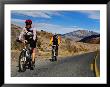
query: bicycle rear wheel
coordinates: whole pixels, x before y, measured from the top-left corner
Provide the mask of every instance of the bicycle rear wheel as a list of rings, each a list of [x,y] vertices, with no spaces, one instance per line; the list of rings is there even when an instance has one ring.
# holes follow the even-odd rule
[[[52,52],[52,61],[55,61],[56,59],[55,47],[54,49],[53,47]]]
[[[26,71],[26,57],[24,49],[20,54],[19,59],[19,72],[23,72]]]

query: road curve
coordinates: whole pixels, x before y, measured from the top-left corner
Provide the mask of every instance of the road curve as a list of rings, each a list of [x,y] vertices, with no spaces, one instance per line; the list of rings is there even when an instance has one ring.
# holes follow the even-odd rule
[[[93,71],[91,69],[91,63],[92,63],[94,58],[96,54],[95,52],[90,52],[92,53],[88,53],[80,55],[79,55],[72,57],[59,58],[57,62],[51,62],[47,59],[43,60],[45,59],[38,59],[38,58],[36,59],[35,68],[34,70],[30,70],[28,69],[24,72],[20,72],[16,71],[19,69],[14,65],[12,65],[11,76],[14,77],[94,77],[95,75]],[[15,64],[17,65],[16,62]]]

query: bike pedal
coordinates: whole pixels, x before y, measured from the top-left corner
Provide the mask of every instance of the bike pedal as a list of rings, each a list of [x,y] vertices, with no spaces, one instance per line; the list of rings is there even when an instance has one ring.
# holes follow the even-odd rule
[[[21,72],[21,70],[18,70],[18,72]]]
[[[30,70],[34,70],[34,68],[32,67],[30,67]]]
[[[54,62],[54,59],[50,59],[51,62]]]

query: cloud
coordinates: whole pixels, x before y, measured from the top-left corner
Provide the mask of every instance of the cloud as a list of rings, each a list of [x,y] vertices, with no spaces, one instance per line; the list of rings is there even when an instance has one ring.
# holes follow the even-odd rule
[[[74,26],[66,27],[58,25],[46,23],[33,23],[33,27],[34,27],[38,30],[40,31],[41,30],[47,31],[52,33],[56,33],[63,34],[67,33],[78,30],[87,30],[94,31],[99,33],[99,31],[95,29],[88,29],[82,28],[78,26]],[[18,19],[11,19],[11,23],[16,24],[19,26],[24,27],[25,25],[24,21],[26,20]]]
[[[95,10],[89,11],[91,10],[87,11],[89,10],[86,10],[82,11],[76,11],[82,13],[89,15],[88,16],[88,18],[95,19],[99,20],[100,18],[100,11],[93,11]]]
[[[65,16],[63,15],[58,11],[53,10],[55,11],[40,10],[14,10],[13,9],[12,14],[18,14],[27,16],[36,17],[45,18],[49,19],[52,18],[53,15],[61,16]],[[100,11],[96,10],[78,10],[75,12],[79,12],[87,15],[89,17],[87,18],[95,19],[99,20],[100,18]]]
[[[74,30],[74,26],[73,28],[71,27],[65,27],[58,25],[45,23],[33,23],[33,27],[35,27],[37,31],[38,29],[39,31],[42,30],[47,31],[53,33],[57,33],[62,34],[70,32]],[[21,27],[24,27],[25,25],[24,21],[26,20],[18,19],[11,19],[11,23],[14,24],[15,24]]]
[[[19,25],[17,26],[23,27],[25,24],[25,20],[19,19],[13,19],[15,18],[11,19],[11,23],[14,24]]]
[[[35,28],[36,26],[37,30],[42,30],[50,32],[55,33],[63,34],[71,32],[78,30],[86,30],[93,31],[92,28],[91,30],[89,29],[82,28],[77,26],[67,27],[62,26],[58,25],[51,24],[43,23],[38,23],[34,25]],[[95,30],[94,31],[95,31],[99,32],[97,30],[93,29]]]
[[[55,11],[44,11],[30,10],[23,10],[25,11],[21,10],[15,11],[17,10],[13,11],[12,10],[12,14],[20,14],[28,16],[36,17],[47,18],[51,18],[52,15],[56,15],[60,16],[61,14],[59,12]]]
[[[59,25],[50,24],[44,23],[38,23],[34,25],[36,26],[35,27],[39,30],[43,30],[54,33],[65,33],[71,29],[69,27],[68,30],[64,29],[65,28]]]
[[[25,22],[25,20],[19,19],[11,19],[12,22]]]

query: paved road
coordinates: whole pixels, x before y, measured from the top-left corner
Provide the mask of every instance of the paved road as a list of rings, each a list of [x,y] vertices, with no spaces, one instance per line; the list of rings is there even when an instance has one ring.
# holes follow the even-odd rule
[[[94,67],[95,71],[94,69],[95,73],[95,74],[98,78],[100,75],[100,54],[98,54],[95,59],[95,69]]]
[[[51,62],[48,60],[40,59],[36,59],[36,61],[35,65],[36,65],[34,70],[30,70],[28,69],[24,72],[17,72],[17,68],[18,69],[15,65],[16,63],[14,64],[13,62],[12,67],[12,69],[11,76],[18,77],[93,77],[95,76],[92,70],[91,69],[91,64],[93,61],[94,56],[96,55],[95,52],[90,52],[92,53],[88,53],[72,57],[64,58],[59,58],[57,62]]]

